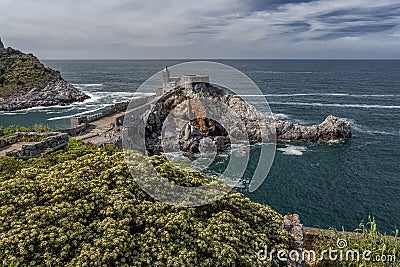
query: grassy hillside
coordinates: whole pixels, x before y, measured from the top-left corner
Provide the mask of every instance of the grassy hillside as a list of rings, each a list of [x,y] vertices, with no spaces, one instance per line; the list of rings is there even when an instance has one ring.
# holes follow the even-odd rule
[[[269,207],[251,202],[241,194],[232,192],[220,200],[208,205],[194,208],[185,208],[172,206],[156,201],[144,193],[137,185],[124,162],[123,152],[113,147],[99,149],[95,146],[88,145],[72,140],[64,152],[49,153],[40,158],[27,161],[16,160],[9,158],[0,158],[0,176],[4,178],[0,185],[0,265],[15,264],[37,266],[271,266],[284,266],[281,262],[258,261],[257,252],[265,246],[277,250],[287,248],[288,240],[286,232],[282,230],[283,217]],[[152,161],[163,174],[179,184],[203,184],[208,182],[205,176],[199,172],[181,169],[172,165],[160,157],[153,157]],[[146,160],[137,154],[138,163],[134,170],[143,173],[141,160]]]
[[[48,82],[60,79],[60,74],[56,71],[45,67],[36,57],[31,54],[27,54],[9,47],[10,48],[2,48],[0,45],[0,97],[7,97],[15,93],[40,86],[46,85]]]

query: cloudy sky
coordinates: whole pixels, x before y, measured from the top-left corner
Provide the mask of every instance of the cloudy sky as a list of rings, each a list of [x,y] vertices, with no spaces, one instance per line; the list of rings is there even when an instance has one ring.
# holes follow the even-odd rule
[[[5,44],[28,52],[32,52],[42,59],[86,59],[97,58],[110,59],[114,58],[129,59],[156,58],[326,58],[400,58],[400,0],[320,0],[316,1],[304,0],[240,0],[114,0],[110,1],[94,0],[0,0],[0,34]]]

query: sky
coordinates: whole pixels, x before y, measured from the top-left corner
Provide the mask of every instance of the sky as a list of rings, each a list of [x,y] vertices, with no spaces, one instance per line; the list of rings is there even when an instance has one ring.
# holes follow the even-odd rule
[[[0,0],[0,36],[6,46],[11,46],[26,52],[32,52],[41,59],[155,59],[159,58],[202,59],[244,58],[259,59],[293,58],[376,59],[400,59],[400,0],[394,0],[234,0],[112,0],[108,1],[96,0]]]

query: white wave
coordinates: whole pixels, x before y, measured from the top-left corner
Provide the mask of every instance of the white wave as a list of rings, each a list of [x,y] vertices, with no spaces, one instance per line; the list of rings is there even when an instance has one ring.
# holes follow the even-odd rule
[[[291,94],[287,95],[277,95],[280,96],[349,96],[349,94],[345,93],[308,93],[304,94],[295,94],[289,95]]]
[[[49,121],[57,120],[66,119],[70,118],[76,115],[79,115],[77,114],[73,114],[71,115],[63,116],[55,117],[47,119]]]
[[[104,104],[99,107],[95,109],[91,110],[89,110],[82,112],[74,114],[63,116],[55,117],[47,119],[49,121],[64,119],[70,118],[74,116],[87,114],[90,113],[101,110],[102,109],[106,107],[111,106],[111,104]]]
[[[41,106],[33,107],[10,112],[0,112],[0,114],[9,116],[13,115],[17,115],[26,114],[30,112],[44,112],[47,114],[52,114],[65,113],[76,110],[85,110],[84,114],[92,112],[98,110],[98,109],[93,110],[87,110],[88,108],[93,107],[97,107],[101,104],[102,105],[99,109],[104,107],[104,105],[108,106],[122,101],[126,101],[131,99],[141,97],[141,96],[156,95],[151,93],[133,92],[126,92],[122,91],[116,92],[96,92],[85,90],[81,91],[91,97],[81,102],[74,102],[68,105]],[[69,115],[67,116],[63,116],[47,119],[50,120],[56,120],[68,118],[74,115]],[[90,85],[102,85],[100,84],[87,84]],[[79,113],[75,115],[83,114]]]
[[[71,104],[71,105],[59,107],[60,108],[54,108],[54,110],[46,111],[45,114],[58,114],[72,112],[78,110],[87,110],[87,106],[76,106]]]
[[[112,98],[115,99],[122,98],[126,99],[127,98],[131,98],[141,96],[155,95],[155,93],[151,93],[131,92],[122,91],[114,92],[109,92],[99,91],[95,92],[91,91],[82,91],[87,94],[92,98],[96,100],[98,100],[104,98],[108,99]]]
[[[150,96],[155,95],[155,93],[143,92],[136,92],[133,94],[137,95]]]
[[[356,132],[366,133],[370,133],[371,131],[370,129],[357,123],[356,122],[355,120],[348,118],[342,118],[344,119],[350,123],[351,125],[352,130]]]
[[[337,107],[358,108],[367,108],[386,109],[400,109],[400,106],[386,105],[379,105],[359,104],[349,104],[329,103],[316,103],[296,102],[269,102],[269,104],[282,105],[290,105],[307,106],[311,106],[332,107]]]
[[[113,92],[112,91],[111,96],[116,97],[128,98],[144,96],[144,94],[142,94],[134,92]]]
[[[25,109],[27,111],[40,111],[56,108],[64,108],[67,106],[63,105],[54,105],[52,106],[37,106]]]
[[[335,139],[327,141],[327,143],[331,144],[335,144],[344,143],[345,141],[346,140],[338,139]]]
[[[262,96],[267,97],[286,97],[305,96],[335,96],[352,97],[356,98],[358,97],[362,98],[371,97],[378,97],[376,98],[383,97],[400,97],[400,94],[358,94],[338,93],[295,93],[291,94],[257,94],[259,95],[254,94],[250,94],[246,95],[247,94],[241,94],[237,96],[246,97],[258,97]]]
[[[100,87],[104,85],[102,84],[72,84],[73,86],[78,87]]]
[[[89,91],[81,90],[85,93],[91,97],[82,102],[77,102],[73,103],[73,105],[78,106],[86,105],[92,103],[102,103],[106,102],[110,103],[114,103],[114,104],[119,102],[128,100],[142,96],[146,95],[148,95],[143,93],[127,92],[122,91],[118,92],[106,92],[102,91],[98,92]]]
[[[46,112],[46,114],[59,114],[67,112],[65,111],[50,111]]]
[[[357,125],[352,125],[352,128],[356,131],[369,134],[372,135],[385,135],[400,136],[400,132],[394,131],[382,131],[370,129],[370,128]]]
[[[274,119],[282,120],[283,119],[288,119],[290,116],[286,114],[280,113],[273,113],[272,116]]]
[[[83,90],[81,91],[90,97],[90,98],[83,100],[85,101],[79,102],[75,102],[72,104],[77,106],[81,105],[85,105],[89,103],[99,102],[98,101],[102,98],[94,92],[87,91],[83,91]]]
[[[262,96],[267,97],[284,97],[303,96],[349,96],[349,94],[341,93],[296,93],[292,94],[262,94],[254,95],[256,94],[248,95],[242,94],[237,96],[246,97],[258,97]]]
[[[354,132],[359,132],[368,134],[373,135],[386,135],[399,136],[400,134],[400,132],[396,131],[388,131],[374,130],[366,126],[362,125],[358,123],[354,120],[350,118],[342,118],[344,119],[350,123],[351,125],[352,130],[356,131]]]
[[[16,115],[19,113],[15,112],[0,112],[0,115]]]
[[[361,94],[359,95],[351,95],[349,96],[356,97],[399,97],[400,95],[400,94]]]
[[[304,154],[302,153],[305,152],[307,150],[306,147],[302,146],[286,145],[286,147],[284,148],[277,148],[278,151],[282,151],[284,153],[282,154],[291,155],[295,155],[299,156]]]
[[[6,113],[1,113],[5,115],[9,115],[26,114],[32,112],[40,112],[45,111],[51,109],[63,109],[68,108],[68,106],[62,105],[55,105],[51,106],[37,106],[24,109],[22,109]]]
[[[94,95],[101,96],[105,96],[109,97],[107,96],[120,95],[131,95],[134,93],[122,91],[121,92],[99,91],[91,91],[93,92],[89,92],[92,93]]]
[[[257,70],[252,72],[256,73],[260,73],[277,74],[293,73],[306,74],[311,74],[315,72],[307,71],[267,71]]]

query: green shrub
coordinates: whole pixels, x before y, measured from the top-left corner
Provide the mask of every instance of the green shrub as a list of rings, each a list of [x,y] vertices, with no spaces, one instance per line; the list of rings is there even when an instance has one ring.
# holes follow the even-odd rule
[[[337,250],[337,241],[340,239],[345,240],[347,245],[343,249],[345,252],[351,250],[357,250],[360,256],[359,261],[354,261],[350,256],[348,262],[344,256],[344,261],[331,261],[327,260],[316,263],[315,266],[346,266],[350,267],[361,266],[400,266],[400,246],[399,231],[395,230],[390,236],[380,233],[377,229],[377,225],[374,218],[369,217],[367,224],[361,223],[359,228],[355,230],[355,234],[350,235],[343,231],[334,230],[334,234],[329,237],[321,234],[315,243],[313,249],[316,251],[321,251],[330,247]],[[366,251],[370,251],[372,255],[367,255],[367,261],[362,254]],[[385,261],[381,261],[383,255],[386,259]]]
[[[10,157],[7,157],[3,156],[5,157],[0,157],[0,182],[7,180],[14,176],[17,172],[18,171],[25,166],[26,166],[25,162],[22,160],[15,159]]]
[[[239,193],[232,192],[220,200],[207,205],[195,208],[185,208],[168,205],[154,200],[140,189],[126,166],[123,153],[114,147],[107,147],[102,149],[76,141],[71,141],[65,152],[47,153],[41,158],[30,160],[9,179],[0,183],[0,264],[8,265],[17,262],[22,266],[167,266],[271,266],[278,266],[278,262],[262,262],[257,259],[257,252],[266,246],[276,250],[287,249],[288,238],[286,232],[282,230],[283,217],[267,206],[254,203]],[[208,180],[201,174],[171,166],[161,158],[153,158],[152,162],[165,176],[182,184],[190,184],[194,177],[196,183],[204,183]],[[142,160],[147,160],[138,153],[136,171],[141,172]]]
[[[20,139],[21,142],[39,142],[43,140],[45,138],[51,136],[49,135],[45,134],[43,135],[27,136],[22,136]]]
[[[32,127],[28,127],[13,125],[7,126],[9,127],[0,126],[0,130],[3,134],[3,136],[0,136],[0,138],[2,138],[10,136],[17,132],[38,132],[43,133],[52,131],[50,127],[47,125],[36,124]]]

